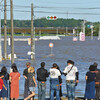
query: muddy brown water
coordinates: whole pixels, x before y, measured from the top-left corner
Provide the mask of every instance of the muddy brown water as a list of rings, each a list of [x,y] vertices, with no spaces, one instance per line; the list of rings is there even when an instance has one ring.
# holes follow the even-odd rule
[[[19,71],[21,75],[21,78],[19,82],[20,84],[20,94],[23,94],[24,90],[24,82],[23,71],[26,67],[25,65],[27,61],[31,62],[31,65],[35,67],[35,72],[40,66],[40,64],[43,60],[46,64],[46,68],[49,72],[49,70],[53,63],[57,63],[60,67],[61,71],[63,71],[67,64],[66,61],[70,59],[73,59],[71,60],[75,61],[75,66],[77,66],[79,71],[79,83],[77,87],[76,88],[76,96],[82,96],[84,95],[85,87],[85,75],[88,70],[89,66],[95,62],[95,61],[100,65],[100,41],[96,39],[98,38],[96,36],[92,41],[90,37],[86,37],[86,41],[84,42],[79,41],[73,42],[71,36],[67,37],[67,36],[65,37],[61,37],[60,36],[61,40],[40,40],[35,42],[35,61],[31,61],[29,55],[27,55],[27,52],[31,50],[31,48],[28,44],[28,42],[22,41],[20,41],[14,42],[15,47],[14,45],[15,54],[16,54],[18,58],[16,59],[15,60],[15,64],[16,62]],[[11,65],[11,61],[9,60],[5,61],[2,61],[0,64],[0,69],[2,66],[6,66],[9,73],[9,70]],[[66,87],[65,76],[62,75],[63,82],[62,85],[62,89],[65,96],[66,94]],[[53,56],[50,56],[51,48],[49,48],[49,43],[52,43],[50,42],[54,43],[53,52]],[[48,78],[47,82],[47,86],[46,91],[49,96],[49,85],[50,87],[49,80],[51,78]],[[8,55],[11,51],[11,49],[9,45],[7,48]],[[2,54],[4,50],[3,45],[3,41],[2,43]],[[23,38],[30,38],[28,37],[20,37]],[[37,87],[36,89],[36,94],[37,92]],[[17,38],[21,38],[19,37],[14,37]],[[100,66],[98,66],[99,69],[100,67]]]

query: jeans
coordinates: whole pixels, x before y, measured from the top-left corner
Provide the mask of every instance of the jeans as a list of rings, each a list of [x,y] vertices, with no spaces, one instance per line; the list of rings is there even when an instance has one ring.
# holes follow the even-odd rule
[[[97,83],[95,87],[96,91],[96,95],[94,96],[96,96],[95,100],[99,100],[100,98],[100,85],[98,84]]]
[[[28,85],[28,81],[29,80],[25,79],[24,92],[24,98],[28,97],[28,93],[29,89]]]
[[[59,80],[56,78],[55,79],[51,78],[50,81],[50,93],[51,91],[50,96],[50,100],[54,100],[54,91],[56,91],[56,100],[60,100],[59,92],[60,90]]]
[[[69,81],[67,81],[66,84],[67,90],[68,100],[75,100],[75,81],[71,80]]]
[[[45,95],[46,87],[46,83],[44,82],[38,81],[38,100],[45,100]]]

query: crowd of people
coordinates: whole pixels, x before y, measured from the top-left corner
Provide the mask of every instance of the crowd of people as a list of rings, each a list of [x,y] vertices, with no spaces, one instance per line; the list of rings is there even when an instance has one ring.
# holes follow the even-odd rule
[[[53,64],[49,71],[47,71],[45,66],[45,62],[43,62],[42,61],[40,69],[39,67],[35,73],[35,71],[34,67],[32,67],[30,62],[27,62],[26,65],[27,68],[23,71],[23,75],[25,79],[24,92],[24,100],[28,100],[29,99],[33,100],[35,95],[35,88],[38,87],[38,100],[45,100],[46,84],[47,79],[50,75],[50,100],[54,100],[54,97],[56,97],[56,100],[61,100],[62,94],[62,80],[61,76],[62,74],[66,76],[66,84],[67,94],[68,100],[75,100],[75,88],[79,82],[79,73],[78,68],[74,65],[74,61],[70,60],[67,61],[67,65],[65,68],[63,72],[62,73],[59,67],[56,63]],[[20,74],[18,71],[16,64],[12,64],[9,75],[6,68],[7,67],[2,67],[0,74],[0,99],[3,100],[3,98],[6,100],[8,97],[8,92],[10,93],[10,97],[12,100],[14,99],[18,99],[19,97],[19,86]],[[96,63],[92,64],[94,65],[90,65],[89,70],[86,74],[85,80],[86,78],[86,82],[85,97],[84,95],[85,100],[91,99],[92,100],[99,100],[100,94],[100,70],[98,69],[97,68],[98,64]],[[39,82],[36,82],[35,74],[36,75],[37,73],[37,81]],[[7,88],[10,87],[10,90]],[[9,79],[9,83],[8,85],[8,81]]]

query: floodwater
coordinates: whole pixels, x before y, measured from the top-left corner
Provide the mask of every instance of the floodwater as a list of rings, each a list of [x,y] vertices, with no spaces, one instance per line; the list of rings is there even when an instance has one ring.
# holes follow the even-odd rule
[[[35,42],[35,61],[31,61],[29,55],[27,55],[27,52],[31,50],[31,48],[29,44],[28,46],[28,42],[22,41],[22,42],[20,41],[14,42],[14,46],[16,56],[17,54],[18,59],[15,59],[15,64],[16,62],[19,71],[21,75],[20,84],[20,94],[23,94],[24,90],[24,83],[23,70],[27,67],[25,66],[26,62],[31,62],[31,65],[35,67],[35,71],[40,67],[40,63],[44,61],[46,64],[46,68],[49,72],[49,70],[53,63],[57,63],[60,67],[61,71],[63,71],[67,64],[67,60],[72,59],[74,62],[75,60],[75,66],[77,66],[79,71],[79,83],[77,87],[76,88],[76,92],[77,92],[76,96],[82,96],[84,95],[85,87],[85,75],[88,70],[89,66],[95,62],[97,62],[99,66],[97,67],[100,68],[100,41],[96,39],[98,38],[96,36],[92,41],[90,37],[86,37],[86,41],[84,42],[79,41],[73,42],[71,36],[65,37],[61,37],[60,36],[61,40],[40,40]],[[6,66],[9,72],[10,67],[11,65],[11,61],[9,60],[7,61],[2,61],[2,63],[0,63],[0,69],[2,66]],[[66,93],[66,89],[65,76],[62,75],[63,82],[62,85],[63,93],[67,94]],[[49,43],[52,43],[50,42],[54,43],[54,48],[53,46],[52,51],[54,55],[55,56],[49,56],[51,52],[51,48],[49,48]],[[47,87],[46,92],[49,93],[49,79],[51,78],[48,78],[47,83]],[[11,50],[10,46],[8,46],[8,51],[6,52],[10,53],[11,51],[9,50]],[[3,52],[3,41],[2,43],[2,54]],[[30,38],[28,37],[22,37],[25,38]],[[37,92],[37,87],[36,89],[36,94]],[[20,37],[15,37],[18,38]]]

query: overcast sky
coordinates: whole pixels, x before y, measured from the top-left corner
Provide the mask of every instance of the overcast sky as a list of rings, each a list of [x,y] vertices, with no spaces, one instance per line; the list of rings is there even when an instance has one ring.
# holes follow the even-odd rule
[[[100,0],[13,0],[14,8],[14,19],[27,20],[27,19],[30,20],[31,18],[31,11],[30,13],[31,9],[31,3],[34,3],[34,13],[35,19],[38,18],[49,16],[57,16],[59,18],[68,18],[83,19],[94,22],[96,21],[100,21]],[[7,0],[7,6],[8,4],[7,8],[8,12],[7,10],[7,19],[11,18],[10,17],[10,13],[9,9],[10,10],[9,6],[10,4],[10,0]],[[1,13],[1,17],[3,20],[4,15],[3,13],[5,12],[3,12]],[[4,5],[3,2],[2,5]]]

